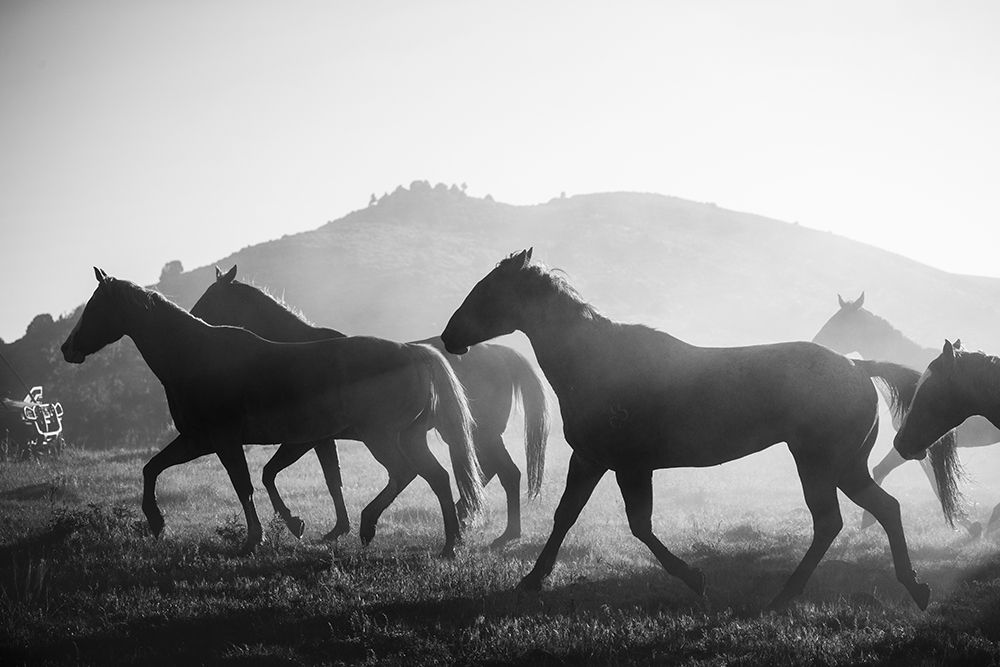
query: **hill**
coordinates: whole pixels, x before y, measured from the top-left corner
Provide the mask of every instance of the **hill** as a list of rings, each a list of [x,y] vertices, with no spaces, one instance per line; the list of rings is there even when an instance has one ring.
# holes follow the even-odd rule
[[[348,332],[410,341],[439,333],[470,287],[506,253],[534,245],[536,258],[563,270],[584,297],[613,319],[648,323],[699,345],[732,345],[811,338],[836,308],[836,293],[852,298],[865,289],[868,307],[923,344],[938,345],[943,337],[960,337],[971,346],[989,346],[1000,327],[1000,280],[951,274],[833,234],[715,206],[655,194],[609,193],[559,198],[534,206],[515,206],[467,196],[457,188],[418,181],[318,229],[249,247],[217,261],[222,268],[238,264],[240,277],[264,285],[316,322]],[[59,319],[39,315],[22,338],[1,348],[27,380],[49,386],[49,398],[61,400],[69,413],[67,436],[89,447],[161,444],[169,422],[161,390],[128,341],[114,345],[78,368],[62,362],[58,348],[78,316],[78,311]],[[167,276],[156,288],[185,307],[190,307],[214,278],[212,266]],[[0,393],[23,394],[9,373],[0,372]],[[510,341],[524,351],[529,347],[518,334]]]

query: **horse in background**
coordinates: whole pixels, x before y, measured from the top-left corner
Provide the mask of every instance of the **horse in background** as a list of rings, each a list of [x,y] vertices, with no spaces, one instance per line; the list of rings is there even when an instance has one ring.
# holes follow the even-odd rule
[[[473,440],[486,485],[496,475],[505,492],[507,501],[507,523],[504,532],[492,542],[492,547],[497,548],[521,536],[520,480],[522,474],[507,452],[503,437],[516,398],[521,402],[524,415],[525,449],[529,497],[534,499],[540,493],[549,425],[547,404],[541,379],[525,357],[513,349],[500,345],[487,345],[464,357],[449,355],[445,357],[465,389],[474,423]],[[237,266],[224,273],[216,267],[216,280],[191,309],[191,313],[211,324],[241,326],[270,341],[302,342],[344,337],[342,333],[333,329],[313,326],[300,315],[259,288],[236,280]],[[344,502],[336,441],[331,439],[318,442],[282,445],[264,468],[263,481],[276,511],[298,537],[302,534],[304,523],[290,512],[282,500],[275,484],[275,476],[312,448],[316,451],[337,513],[336,526],[326,537],[333,538],[350,530]],[[438,429],[453,456],[459,455],[462,442],[445,429]],[[378,516],[362,516],[362,533],[373,530]],[[462,496],[457,508],[460,521],[469,515],[469,502]],[[439,337],[414,342],[444,350]],[[403,480],[397,492],[409,483]],[[438,426],[432,419],[427,426]]]
[[[867,359],[882,359],[901,364],[922,372],[937,355],[936,350],[923,347],[896,329],[886,320],[864,308],[865,296],[863,291],[859,298],[852,301],[838,296],[839,309],[821,328],[812,341],[844,354],[857,353]],[[956,447],[965,448],[988,446],[1000,441],[1000,430],[981,416],[974,416],[959,425],[953,435]],[[890,472],[905,462],[895,448],[891,448],[873,470],[874,481],[880,484]],[[974,539],[982,533],[982,525],[958,513],[955,519]],[[922,468],[936,494],[942,499],[939,487],[942,480],[936,478],[928,461],[921,461]],[[903,414],[892,413],[893,427],[898,432]],[[869,526],[875,521],[867,513],[862,521],[862,529]],[[903,412],[910,406],[907,400],[903,405]],[[934,447],[930,449],[931,457],[936,456]]]
[[[449,475],[430,452],[425,438],[429,419],[448,421],[451,429],[465,444],[461,465],[455,471],[459,486],[477,509],[483,498],[481,474],[471,439],[472,420],[462,387],[442,355],[431,346],[403,344],[371,337],[340,338],[301,344],[274,343],[238,327],[212,327],[158,294],[127,281],[118,280],[95,268],[98,285],[61,349],[66,362],[82,364],[86,357],[128,335],[163,386],[178,435],[145,465],[142,508],[153,534],[159,537],[165,522],[154,495],[157,477],[165,469],[214,452],[226,468],[245,514],[248,532],[242,551],[249,552],[262,542],[262,528],[253,503],[253,489],[243,449],[243,444],[286,442],[313,442],[338,435],[362,440],[386,468],[415,470],[430,484],[442,507],[446,537],[443,555],[452,556],[460,528],[453,501]]]
[[[931,445],[944,433],[950,431],[973,415],[981,416],[1000,429],[1000,357],[964,350],[957,339],[954,344],[946,340],[940,355],[929,364],[921,377],[910,407],[894,440],[894,446],[905,459],[922,459]],[[1000,503],[994,508],[986,528],[987,535],[1000,528]]]
[[[649,327],[613,322],[582,299],[564,279],[533,263],[530,249],[507,257],[474,286],[441,335],[447,350],[460,355],[479,342],[518,330],[528,336],[543,371],[558,396],[567,440],[573,450],[565,489],[555,514],[552,532],[535,565],[518,587],[537,591],[553,567],[562,541],[606,470],[614,470],[632,533],[650,549],[664,568],[702,596],[705,576],[668,550],[652,532],[652,472],[660,468],[715,466],[786,441],[795,461],[813,523],[813,540],[801,561],[771,604],[771,608],[782,608],[803,591],[806,582],[842,527],[837,490],[877,517],[888,535],[897,578],[922,610],[929,604],[930,587],[917,581],[907,549],[898,502],[872,481],[866,462],[878,430],[877,398],[870,377],[879,377],[900,390],[914,379],[911,370],[885,362],[853,361],[822,346],[801,342],[731,348],[701,348]]]

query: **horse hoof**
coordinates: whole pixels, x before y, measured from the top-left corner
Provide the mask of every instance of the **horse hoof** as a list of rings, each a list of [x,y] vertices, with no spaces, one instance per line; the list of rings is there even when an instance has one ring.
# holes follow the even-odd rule
[[[446,547],[441,551],[440,557],[446,559],[451,560],[456,558],[456,553],[453,547]]]
[[[539,592],[542,588],[542,580],[529,574],[522,579],[520,583],[516,586],[515,590],[521,592]]]
[[[910,592],[915,602],[921,611],[925,611],[929,603],[931,590],[928,584],[924,583],[917,583]]]
[[[258,547],[262,542],[260,539],[256,540],[250,540],[248,539],[242,546],[238,552],[238,555],[242,556],[246,556],[253,555]]]
[[[151,515],[147,515],[147,521],[153,537],[158,539],[162,533],[165,524],[165,520],[161,514],[155,514]]]
[[[518,539],[520,535],[509,535],[504,534],[494,540],[490,545],[489,549],[495,551],[500,550],[512,541]]]
[[[288,523],[288,527],[290,531],[297,539],[301,539],[304,533],[305,523],[299,516],[292,517]]]
[[[368,531],[363,529],[359,534],[360,539],[363,546],[367,547],[371,543],[374,538],[375,534],[375,530]]]
[[[971,539],[975,540],[981,538],[983,531],[982,524],[978,522],[975,522],[970,524],[967,528],[968,533]]]
[[[703,572],[691,567],[684,580],[687,585],[700,597],[704,597],[706,586],[706,578]]]
[[[323,541],[330,542],[336,542],[339,537],[349,533],[350,529],[349,525],[342,526],[336,525],[333,529],[324,535]]]

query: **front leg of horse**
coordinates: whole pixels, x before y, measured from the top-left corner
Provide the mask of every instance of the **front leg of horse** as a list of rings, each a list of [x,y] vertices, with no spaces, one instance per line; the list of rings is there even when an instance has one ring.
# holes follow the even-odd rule
[[[253,552],[263,541],[263,530],[253,502],[253,488],[242,445],[237,438],[228,438],[219,444],[216,453],[226,469],[245,514],[247,525],[247,537],[239,553],[246,555]]]
[[[551,573],[563,540],[592,494],[594,489],[606,470],[586,462],[574,453],[570,461],[565,490],[555,512],[552,531],[532,570],[518,584],[517,589],[523,591],[539,591],[545,578]]]
[[[159,537],[165,525],[165,521],[156,499],[156,484],[159,474],[169,467],[187,462],[211,452],[211,445],[210,440],[183,435],[179,435],[146,463],[143,469],[143,489],[142,510],[147,519],[148,524],[153,535]]]
[[[293,515],[283,501],[276,485],[276,477],[278,473],[294,463],[304,454],[315,446],[315,443],[283,443],[263,468],[262,481],[271,501],[273,509],[282,519],[292,534],[297,538],[301,538],[304,532],[305,524],[301,518]]]
[[[669,551],[653,533],[651,517],[653,503],[651,470],[617,472],[617,479],[624,501],[630,528],[634,536],[647,546],[668,573],[679,578],[699,596],[703,596],[705,591],[705,575],[699,570],[692,567]]]
[[[335,527],[323,536],[323,541],[335,541],[341,536],[350,532],[350,523],[343,494],[343,488],[339,457],[336,441],[332,439],[315,447],[315,452],[322,469],[327,487],[335,506],[336,518]]]

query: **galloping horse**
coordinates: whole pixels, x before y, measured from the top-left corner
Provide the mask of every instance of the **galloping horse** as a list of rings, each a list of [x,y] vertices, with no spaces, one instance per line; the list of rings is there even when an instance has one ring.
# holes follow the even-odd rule
[[[857,300],[845,300],[838,294],[839,309],[823,326],[812,341],[844,354],[856,352],[868,359],[882,359],[901,364],[922,372],[937,355],[936,350],[923,347],[896,329],[886,320],[864,308],[865,296],[863,292]],[[982,416],[974,416],[959,425],[953,435],[956,447],[965,448],[988,446],[1000,442],[1000,430]],[[890,472],[906,462],[893,447],[873,469],[873,478],[879,485]],[[971,521],[965,516],[956,515],[954,519],[963,526],[972,537],[978,537],[982,531],[981,523]],[[936,479],[927,460],[923,458],[921,465],[936,494],[940,495],[939,486],[942,480]],[[898,431],[908,402],[900,413],[893,413],[893,427]],[[869,526],[875,520],[867,513],[862,522],[862,528]],[[937,448],[931,448],[932,458]]]
[[[472,436],[486,484],[496,474],[507,496],[507,524],[504,533],[492,543],[495,548],[521,536],[519,484],[521,473],[507,451],[502,438],[516,396],[521,399],[525,422],[525,442],[529,497],[537,496],[541,486],[548,429],[548,413],[542,382],[526,358],[511,348],[499,345],[488,345],[465,357],[446,357],[466,391],[475,427]],[[314,326],[260,289],[236,279],[236,265],[224,273],[216,267],[216,280],[192,308],[191,313],[211,324],[241,326],[270,341],[303,342],[343,337],[339,331]],[[301,535],[304,524],[288,510],[277,491],[275,480],[277,473],[292,464],[311,448],[315,449],[337,512],[337,523],[327,538],[334,538],[350,529],[344,504],[336,442],[331,439],[302,444],[283,444],[264,468],[263,481],[275,509],[294,533]],[[441,433],[453,456],[458,456],[462,445],[445,427]],[[457,506],[460,520],[469,512],[464,495]],[[439,337],[416,342],[444,349]],[[362,531],[375,529],[370,517],[362,520]],[[404,479],[395,487],[398,494],[408,482]],[[437,425],[433,419],[427,425]]]
[[[144,466],[143,510],[153,534],[159,535],[165,523],[155,498],[156,479],[164,469],[215,452],[226,468],[247,518],[247,537],[242,551],[251,552],[262,540],[261,525],[253,503],[253,492],[242,444],[311,441],[339,435],[361,440],[388,469],[411,465],[428,482],[438,498],[444,517],[446,539],[443,555],[452,556],[460,529],[452,498],[449,476],[429,451],[426,441],[427,422],[432,418],[450,425],[450,430],[465,443],[461,464],[455,473],[464,496],[477,508],[482,500],[481,473],[471,441],[471,417],[462,388],[442,355],[430,346],[402,344],[365,336],[296,344],[269,342],[239,327],[212,327],[158,294],[127,281],[118,280],[95,268],[98,286],[61,350],[67,362],[77,363],[127,334],[133,340],[147,364],[164,386],[170,411],[179,435]]]
[[[877,399],[870,377],[876,376],[896,387],[912,381],[912,372],[895,364],[851,360],[814,343],[798,342],[735,348],[700,348],[645,326],[616,323],[601,315],[558,276],[530,262],[530,249],[501,260],[472,290],[450,320],[441,337],[448,351],[459,355],[475,344],[519,329],[528,336],[543,371],[558,396],[567,441],[573,449],[565,490],[555,513],[553,529],[533,569],[518,587],[537,591],[553,567],[561,543],[606,470],[615,471],[632,533],[650,549],[664,568],[702,595],[705,576],[669,551],[652,532],[652,471],[659,468],[716,466],[785,441],[794,457],[814,526],[813,542],[771,606],[780,609],[801,593],[809,577],[842,527],[837,488],[877,517],[888,535],[897,578],[922,610],[929,603],[930,587],[918,582],[911,567],[897,501],[874,483],[867,470],[867,457],[877,435]]]
[[[894,447],[906,459],[922,459],[927,449],[941,434],[953,429],[971,416],[978,415],[988,419],[991,424],[1000,429],[1000,357],[962,350],[959,340],[953,344],[946,340],[940,355],[929,364],[920,379],[910,407],[894,440]],[[987,534],[1000,528],[1000,503],[994,509],[986,528]]]

